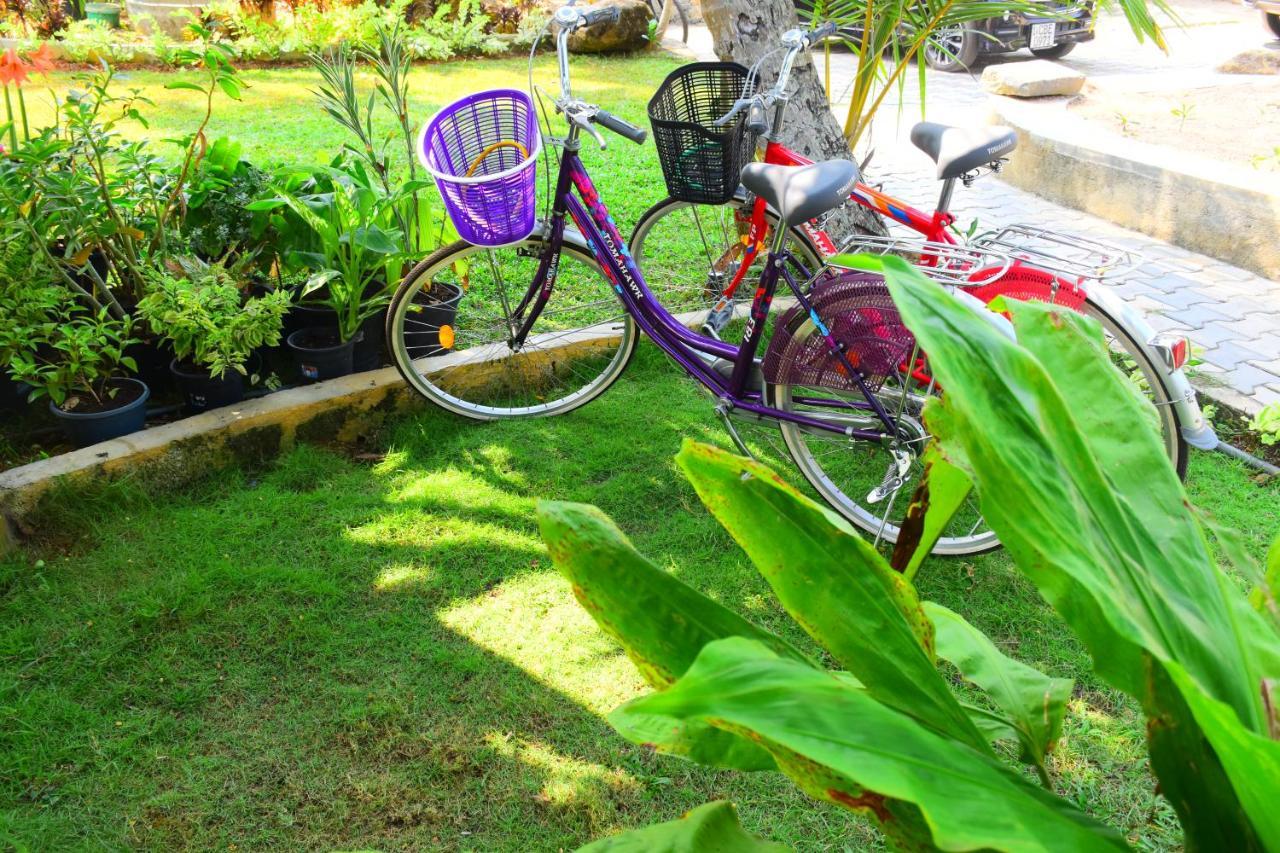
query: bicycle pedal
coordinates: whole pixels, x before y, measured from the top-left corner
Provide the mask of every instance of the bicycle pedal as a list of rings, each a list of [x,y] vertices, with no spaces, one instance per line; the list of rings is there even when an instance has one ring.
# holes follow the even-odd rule
[[[718,338],[721,331],[730,323],[733,318],[734,312],[732,303],[725,303],[723,301],[710,311],[704,324],[704,328],[712,330],[715,334],[714,336]]]

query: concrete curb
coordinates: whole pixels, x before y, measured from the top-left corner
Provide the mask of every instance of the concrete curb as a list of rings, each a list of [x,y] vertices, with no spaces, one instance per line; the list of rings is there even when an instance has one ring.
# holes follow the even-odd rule
[[[1017,130],[1020,148],[1000,175],[1008,183],[1048,199],[1089,213],[1187,249],[1214,257],[1275,280],[1280,276],[1280,177],[1212,160],[1189,153],[1108,134],[1063,109],[1064,99],[1044,99],[1035,103],[991,95],[996,120]]]
[[[209,412],[0,473],[0,554],[17,544],[16,530],[23,530],[47,493],[56,486],[135,475],[154,483],[177,484],[235,461],[267,460],[292,447],[298,440],[351,440],[381,424],[389,416],[425,405],[425,401],[407,387],[395,368],[386,368],[272,394],[235,406]]]

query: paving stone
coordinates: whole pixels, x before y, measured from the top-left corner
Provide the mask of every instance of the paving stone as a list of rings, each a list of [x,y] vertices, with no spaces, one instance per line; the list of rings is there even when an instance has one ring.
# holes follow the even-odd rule
[[[1203,359],[1219,366],[1229,371],[1238,365],[1253,361],[1266,361],[1268,356],[1244,347],[1233,341],[1226,341],[1218,345],[1207,349],[1203,355]]]
[[[1238,334],[1229,324],[1218,322],[1206,323],[1202,328],[1194,330],[1190,336],[1194,343],[1206,348],[1215,347],[1226,341],[1238,339]]]
[[[1216,262],[1205,267],[1205,272],[1216,277],[1241,281],[1256,279],[1257,277],[1254,273],[1231,265],[1220,262]]]
[[[1228,320],[1232,318],[1214,308],[1217,307],[1227,307],[1218,302],[1216,306],[1210,303],[1199,303],[1180,310],[1167,312],[1167,316],[1186,324],[1193,329],[1203,328],[1208,322],[1215,321]]]
[[[1244,312],[1240,319],[1232,322],[1233,327],[1240,333],[1242,339],[1262,339],[1280,334],[1280,314],[1249,312]]]
[[[1157,333],[1172,332],[1186,334],[1188,337],[1194,331],[1183,323],[1172,318],[1159,313],[1145,312],[1149,324]],[[1247,360],[1243,358],[1238,361],[1244,361]]]
[[[1280,404],[1280,387],[1270,386],[1263,386],[1255,389],[1251,397],[1264,407],[1275,404]]]
[[[1196,288],[1194,284],[1180,277],[1176,278],[1182,283],[1176,289],[1166,290],[1162,285],[1168,283],[1172,277],[1166,277],[1159,279],[1154,279],[1150,282],[1151,286],[1163,292],[1152,297],[1173,309],[1183,309],[1195,304],[1208,303],[1218,303],[1211,296]]]
[[[1242,363],[1224,374],[1224,378],[1235,388],[1252,396],[1257,389],[1271,383],[1276,378],[1275,374],[1261,369],[1247,363]]]

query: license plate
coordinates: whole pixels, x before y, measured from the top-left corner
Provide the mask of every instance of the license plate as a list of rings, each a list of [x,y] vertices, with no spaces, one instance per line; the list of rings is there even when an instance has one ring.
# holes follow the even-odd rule
[[[1055,43],[1055,22],[1032,24],[1030,38],[1029,47],[1033,49],[1038,49],[1052,47]]]

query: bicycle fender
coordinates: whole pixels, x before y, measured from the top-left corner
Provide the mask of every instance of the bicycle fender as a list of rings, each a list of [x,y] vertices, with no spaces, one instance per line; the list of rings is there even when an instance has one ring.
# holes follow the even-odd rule
[[[1162,356],[1150,345],[1157,333],[1142,313],[1104,287],[1090,286],[1085,288],[1091,299],[1129,330],[1151,362],[1160,371],[1178,415],[1183,439],[1191,446],[1203,450],[1213,450],[1219,445],[1219,439],[1211,424],[1206,420],[1198,403],[1197,392],[1181,369],[1169,370]]]

